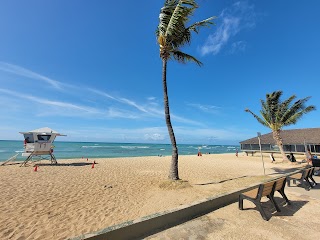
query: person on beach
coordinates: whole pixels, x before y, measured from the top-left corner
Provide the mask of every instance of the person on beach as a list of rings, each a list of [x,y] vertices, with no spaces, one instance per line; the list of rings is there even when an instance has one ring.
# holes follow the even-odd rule
[[[273,153],[270,154],[270,158],[273,164],[275,161],[273,154]]]
[[[236,157],[238,157],[238,149],[236,149]]]
[[[26,145],[29,141],[29,137],[26,137],[24,141],[24,147],[26,147]]]
[[[306,153],[306,157],[308,165],[311,164],[312,166],[312,155],[309,149],[308,149]]]
[[[198,148],[198,156],[202,156],[202,154],[200,150],[200,148]]]
[[[292,152],[290,152],[290,156],[291,162],[296,162],[296,160]]]

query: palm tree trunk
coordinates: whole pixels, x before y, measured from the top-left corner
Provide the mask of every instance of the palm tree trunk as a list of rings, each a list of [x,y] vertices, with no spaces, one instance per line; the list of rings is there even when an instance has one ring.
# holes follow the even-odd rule
[[[179,180],[178,169],[178,150],[175,137],[170,118],[169,103],[167,89],[166,73],[167,69],[167,60],[163,58],[162,77],[163,85],[164,101],[165,119],[172,146],[172,157],[171,166],[169,174],[169,179],[174,180]]]
[[[273,131],[273,137],[277,144],[279,148],[281,154],[283,158],[283,161],[289,161],[288,158],[287,158],[283,148],[283,144],[282,139],[280,135],[280,130],[277,130]]]

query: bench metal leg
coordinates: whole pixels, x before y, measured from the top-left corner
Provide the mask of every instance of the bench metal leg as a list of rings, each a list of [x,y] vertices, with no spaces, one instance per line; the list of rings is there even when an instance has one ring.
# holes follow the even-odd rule
[[[288,187],[290,187],[290,179],[288,177],[287,182]]]
[[[279,207],[273,197],[274,196],[267,196],[275,207],[277,212],[281,212],[280,208]]]
[[[243,200],[246,199],[254,203],[257,208],[259,211],[263,219],[267,221],[270,220],[267,217],[267,216],[264,210],[263,209],[260,201],[262,200],[260,199],[254,199],[243,196],[245,195],[240,194],[239,197],[239,209],[242,210],[243,210]],[[275,203],[273,200],[273,202],[277,209],[278,207]]]
[[[308,181],[308,177],[304,178],[305,181],[301,180],[302,184],[306,185],[305,186],[305,190],[309,191],[312,187],[313,189],[313,187],[309,180]]]
[[[282,196],[285,200],[288,205],[291,205],[291,203],[287,197],[284,191],[285,190],[280,189],[282,190],[278,190],[278,191]]]
[[[313,186],[317,185],[316,181],[314,180],[312,175],[308,177],[312,180],[313,183]]]
[[[243,210],[243,198],[241,194],[239,196],[239,201],[238,206],[240,210]]]
[[[257,203],[254,202],[258,209],[263,219],[267,221],[269,220],[266,215],[265,212],[262,207],[260,203],[261,202]]]

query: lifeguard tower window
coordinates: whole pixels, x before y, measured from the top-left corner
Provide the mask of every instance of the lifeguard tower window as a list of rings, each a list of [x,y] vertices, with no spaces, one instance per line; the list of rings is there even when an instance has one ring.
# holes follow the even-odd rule
[[[34,143],[34,141],[33,134],[24,134],[24,137],[26,141],[26,143]]]
[[[51,137],[51,135],[37,135],[38,140],[41,141],[49,141],[49,140]]]

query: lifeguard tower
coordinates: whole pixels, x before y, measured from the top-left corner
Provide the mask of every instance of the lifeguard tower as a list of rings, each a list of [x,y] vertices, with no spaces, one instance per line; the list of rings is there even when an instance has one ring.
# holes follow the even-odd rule
[[[67,136],[62,134],[61,134],[47,127],[43,127],[45,128],[36,129],[31,131],[25,132],[19,132],[24,135],[24,151],[21,156],[25,156],[28,158],[20,165],[22,166],[26,166],[26,164],[30,161],[31,161],[34,156],[40,157],[42,160],[44,155],[50,156],[51,164],[57,164],[57,160],[53,154],[53,145],[52,145],[57,135],[58,136]]]

